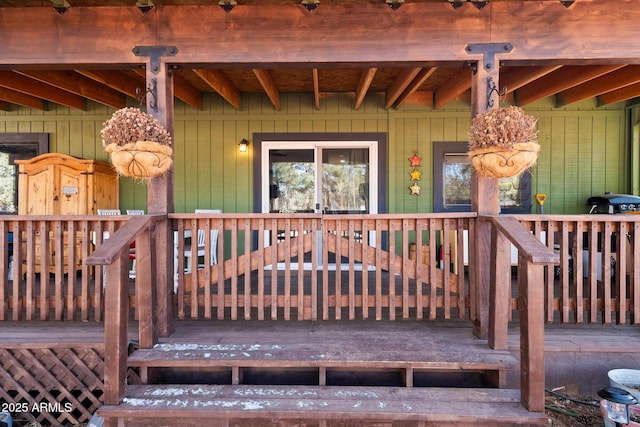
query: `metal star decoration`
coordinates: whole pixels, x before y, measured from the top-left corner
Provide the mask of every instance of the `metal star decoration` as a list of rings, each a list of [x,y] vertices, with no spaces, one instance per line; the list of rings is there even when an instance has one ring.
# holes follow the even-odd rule
[[[410,162],[412,167],[416,167],[421,165],[420,164],[422,159],[421,157],[418,157],[417,153],[408,159]]]
[[[413,171],[409,173],[410,176],[412,181],[419,181],[421,178],[422,173],[418,170],[414,169]]]
[[[421,187],[416,183],[418,182],[414,182],[409,188],[411,191],[411,195],[419,195],[420,193]]]

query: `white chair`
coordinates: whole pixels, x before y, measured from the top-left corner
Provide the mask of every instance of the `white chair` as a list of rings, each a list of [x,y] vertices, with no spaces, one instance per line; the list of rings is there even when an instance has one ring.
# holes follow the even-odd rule
[[[121,211],[118,209],[98,209],[98,216],[112,216],[121,215]],[[103,279],[103,284],[106,285],[106,267],[103,267],[102,273]],[[110,236],[110,232],[103,232],[103,241],[108,240]],[[93,242],[95,247],[97,243],[95,233],[94,235]]]
[[[134,240],[130,247],[130,255],[129,255],[131,262],[131,268],[129,272],[129,278],[135,278],[136,272],[136,245]],[[136,209],[126,209],[127,215],[145,215],[144,210]]]
[[[191,241],[185,244],[183,249],[184,265],[184,273],[190,273],[192,268],[193,249],[194,238]],[[198,230],[195,241],[195,249],[196,257],[205,256],[205,230]],[[210,230],[210,242],[211,246],[210,257],[210,265],[217,264],[217,244],[218,230]],[[174,291],[177,292],[178,282],[178,234],[174,231]],[[218,213],[222,213],[221,209],[196,209],[195,213],[199,214]],[[185,229],[185,238],[191,237],[189,231]],[[199,267],[204,265],[198,264]]]

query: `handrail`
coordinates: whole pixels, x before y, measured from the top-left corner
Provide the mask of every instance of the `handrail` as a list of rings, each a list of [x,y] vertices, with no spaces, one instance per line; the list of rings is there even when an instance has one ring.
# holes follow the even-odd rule
[[[510,243],[518,247],[518,301],[520,321],[520,372],[521,402],[529,411],[544,412],[544,266],[559,264],[559,257],[550,249],[545,246],[531,233],[524,228],[515,218],[506,216],[484,217],[492,223],[492,239],[491,257],[493,264],[491,271],[489,323],[489,345],[496,349],[507,349],[507,334],[511,295],[511,278]]]
[[[136,240],[136,249],[143,255],[137,260],[139,269],[148,273],[136,275],[137,297],[145,304],[138,304],[140,321],[139,330],[140,346],[151,347],[156,339],[155,316],[152,306],[155,299],[155,292],[151,282],[154,275],[152,258],[154,254],[151,241],[154,227],[157,222],[166,219],[165,215],[133,216],[93,253],[87,259],[87,264],[107,266],[107,284],[105,292],[105,335],[104,404],[117,404],[124,395],[127,375],[129,306],[128,301],[128,275],[129,249],[131,243]]]

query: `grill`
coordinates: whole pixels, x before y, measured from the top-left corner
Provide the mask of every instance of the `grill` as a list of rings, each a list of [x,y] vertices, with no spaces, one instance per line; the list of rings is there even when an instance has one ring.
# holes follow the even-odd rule
[[[588,197],[587,205],[591,206],[589,213],[592,214],[604,213],[613,214],[617,214],[640,213],[640,197],[626,194],[618,194],[606,193],[603,195]]]

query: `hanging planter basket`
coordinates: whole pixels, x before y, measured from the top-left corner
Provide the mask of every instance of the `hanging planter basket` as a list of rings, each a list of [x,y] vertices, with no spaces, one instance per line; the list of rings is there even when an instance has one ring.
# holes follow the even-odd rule
[[[513,144],[512,149],[505,149],[498,147],[481,148],[469,151],[468,154],[471,159],[472,164],[478,173],[486,177],[497,178],[502,178],[516,176],[535,165],[540,147],[538,143],[534,142],[528,142]]]
[[[111,162],[114,168],[119,174],[139,179],[147,179],[161,175],[167,172],[173,165],[173,151],[171,145],[171,136],[158,120],[137,108],[127,107],[116,111],[111,118],[103,124],[102,134],[102,142],[106,152],[110,154]]]
[[[469,137],[469,148],[468,155],[473,166],[480,175],[492,178],[505,178],[519,175],[536,163],[540,146],[537,141],[537,119],[532,116],[526,115],[522,109],[514,106],[490,110],[475,117],[472,121]]]
[[[123,146],[113,143],[106,146],[104,150],[110,153],[111,162],[114,168],[119,174],[140,179],[147,179],[162,175],[170,169],[173,163],[172,158],[173,151],[171,147],[151,141],[138,141]]]

